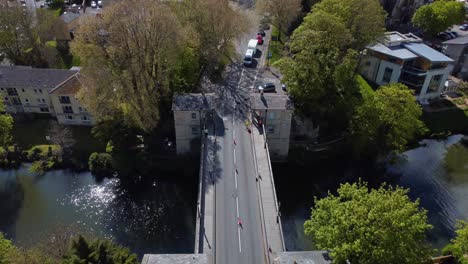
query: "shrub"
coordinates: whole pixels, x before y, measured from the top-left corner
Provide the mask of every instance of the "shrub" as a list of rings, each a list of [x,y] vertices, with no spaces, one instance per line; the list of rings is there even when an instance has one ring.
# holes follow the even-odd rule
[[[113,169],[113,159],[111,155],[107,153],[99,153],[95,152],[90,155],[88,163],[90,171],[94,174],[97,175],[104,176],[108,176],[112,174],[114,170]]]

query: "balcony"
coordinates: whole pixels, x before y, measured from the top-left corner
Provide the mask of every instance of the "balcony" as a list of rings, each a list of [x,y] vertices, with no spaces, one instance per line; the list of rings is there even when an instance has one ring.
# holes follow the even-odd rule
[[[419,76],[425,76],[427,73],[427,71],[413,67],[409,66],[404,66],[402,69],[402,71],[412,75]]]
[[[70,98],[67,96],[62,96],[60,97],[59,98],[59,102],[62,104],[71,104]]]

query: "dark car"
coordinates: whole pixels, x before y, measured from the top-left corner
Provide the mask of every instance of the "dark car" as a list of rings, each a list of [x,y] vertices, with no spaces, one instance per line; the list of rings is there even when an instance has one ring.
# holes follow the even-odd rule
[[[451,39],[451,36],[445,33],[446,32],[442,32],[437,35],[440,39],[444,40],[448,40]]]
[[[276,88],[274,83],[267,83],[265,84],[264,84],[258,87],[259,92],[276,92]]]
[[[262,37],[266,36],[266,32],[261,28],[260,30],[259,28],[257,35],[261,35]]]
[[[468,24],[464,24],[460,26],[459,29],[465,31],[467,31],[468,29]]]

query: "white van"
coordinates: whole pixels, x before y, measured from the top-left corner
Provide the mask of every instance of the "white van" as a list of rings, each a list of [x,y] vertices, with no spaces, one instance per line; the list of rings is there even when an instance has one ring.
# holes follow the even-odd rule
[[[251,65],[253,61],[253,58],[254,50],[250,49],[249,48],[246,52],[244,59],[244,65],[247,66]]]
[[[253,50],[253,54],[255,54],[257,50],[257,48],[258,40],[256,39],[250,39],[248,43],[248,49],[252,49]]]

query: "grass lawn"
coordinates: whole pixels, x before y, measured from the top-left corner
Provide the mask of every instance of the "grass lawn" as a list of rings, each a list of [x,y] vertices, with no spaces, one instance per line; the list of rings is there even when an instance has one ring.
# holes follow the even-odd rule
[[[277,61],[278,60],[283,57],[283,53],[284,43],[281,42],[277,40],[280,35],[280,33],[276,27],[272,25],[271,42],[270,40],[269,50],[272,54],[272,56],[270,59],[270,65]],[[279,38],[283,41],[285,41],[286,37],[285,33],[281,33],[281,38]]]
[[[424,113],[422,117],[423,121],[430,130],[430,134],[437,133],[449,132],[456,133],[468,133],[468,109],[464,111],[460,109],[452,109],[444,111],[429,113]]]

